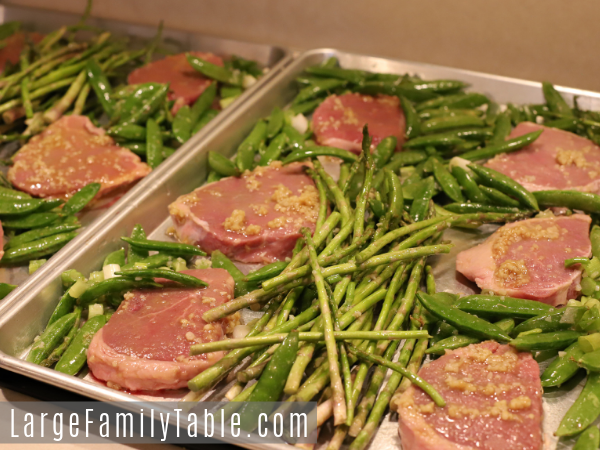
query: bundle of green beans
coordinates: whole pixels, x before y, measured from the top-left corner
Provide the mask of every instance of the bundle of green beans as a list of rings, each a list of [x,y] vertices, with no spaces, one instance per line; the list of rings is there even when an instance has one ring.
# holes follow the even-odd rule
[[[262,75],[262,70],[256,62],[232,55],[222,68],[188,53],[189,66],[214,82],[192,106],[182,106],[173,116],[172,109],[175,100],[167,100],[168,84],[150,83],[127,85],[127,76],[133,69],[151,61],[161,42],[162,22],[155,37],[143,49],[133,50],[126,39],[114,37],[110,32],[86,26],[85,21],[91,9],[91,0],[83,18],[77,25],[60,28],[48,34],[38,43],[28,42],[23,50],[18,64],[6,67],[0,77],[0,109],[4,122],[0,130],[0,142],[17,141],[23,143],[66,114],[87,115],[96,126],[104,125],[110,135],[120,144],[144,158],[153,169],[219,113],[212,105],[216,98],[221,108],[227,107]],[[20,22],[10,22],[0,25],[0,41],[9,37],[20,29]],[[93,35],[89,40],[77,39],[79,30],[91,31]]]

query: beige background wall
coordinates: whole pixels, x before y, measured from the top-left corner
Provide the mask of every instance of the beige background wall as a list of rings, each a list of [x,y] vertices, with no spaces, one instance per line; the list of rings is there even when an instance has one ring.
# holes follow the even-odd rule
[[[95,0],[93,15],[155,25],[162,18],[168,27],[204,32],[215,35],[263,43],[277,44],[302,49],[329,46],[353,51],[444,65],[536,80],[548,80],[561,85],[600,91],[600,1],[593,0],[303,0]],[[82,12],[86,0],[9,0],[8,3],[73,12]]]

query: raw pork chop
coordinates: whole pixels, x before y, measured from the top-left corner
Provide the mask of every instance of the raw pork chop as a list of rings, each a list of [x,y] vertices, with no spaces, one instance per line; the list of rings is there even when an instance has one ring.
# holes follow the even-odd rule
[[[8,178],[18,189],[39,197],[67,198],[89,183],[98,181],[102,186],[98,198],[119,189],[125,189],[152,171],[139,157],[127,149],[116,146],[111,138],[104,134],[103,130],[94,126],[86,116],[69,115],[63,117],[51,125],[39,135],[32,138],[13,158],[14,164],[8,171]]]
[[[589,236],[590,216],[580,214],[569,216],[530,219],[505,225],[499,229],[483,243],[458,254],[456,261],[456,269],[483,289],[492,291],[501,295],[536,300],[556,306],[565,304],[568,299],[575,298],[577,286],[581,277],[581,269],[577,267],[564,268],[564,260],[575,257],[590,257],[591,247]]]
[[[446,407],[438,407],[420,388],[412,386],[398,399],[399,431],[403,450],[540,450],[542,446],[541,426],[542,418],[542,392],[538,366],[529,353],[518,352],[508,345],[501,345],[491,340],[452,351],[448,351],[444,356],[423,366],[419,372],[420,376],[433,385],[446,401]]]
[[[2,41],[7,44],[0,49],[0,71],[4,70],[6,63],[9,62],[16,65],[19,61],[20,55],[25,45],[26,37],[34,43],[37,43],[43,39],[43,35],[34,32],[26,34],[22,32],[17,32]]]
[[[372,146],[374,147],[383,139],[389,136],[395,136],[397,140],[397,148],[400,149],[404,140],[405,118],[398,98],[384,95],[376,97],[354,93],[349,93],[341,95],[332,95],[323,101],[313,114],[313,127],[317,142],[322,145],[341,148],[355,152],[361,151],[363,125],[368,124],[369,132],[373,139]]]
[[[246,172],[241,178],[230,177],[204,186],[179,198],[168,208],[174,222],[176,234],[180,241],[197,245],[207,252],[219,250],[229,257],[245,263],[270,263],[290,256],[302,227],[308,227],[314,232],[319,202],[317,191],[311,178],[304,173],[302,164],[296,163],[281,167],[281,162],[276,162],[267,167],[258,167],[252,172]]]
[[[136,69],[129,74],[128,79],[128,84],[136,84],[152,82],[163,83],[170,83],[169,100],[175,100],[175,104],[172,109],[175,114],[181,106],[188,104],[192,104],[203,92],[208,87],[212,81],[191,67],[186,58],[185,52],[181,54],[173,55],[153,62]],[[211,63],[219,66],[223,66],[223,60],[219,57],[211,53],[191,52],[190,53]]]
[[[600,194],[600,147],[589,140],[569,132],[553,128],[549,128],[529,122],[522,122],[511,132],[510,139],[538,130],[543,129],[542,133],[533,143],[518,151],[512,153],[499,155],[489,161],[484,165],[509,176],[517,181],[530,191],[535,191],[553,189],[563,189],[576,190]]]
[[[225,269],[199,269],[182,271],[205,281],[210,285],[205,288],[189,288],[169,287],[158,289],[133,291],[125,295],[125,299],[106,325],[94,337],[88,350],[87,358],[89,367],[95,377],[106,382],[110,387],[127,389],[131,391],[173,389],[186,387],[189,380],[222,358],[223,351],[189,357],[190,346],[196,343],[221,340],[235,322],[229,319],[208,324],[201,318],[204,312],[229,300],[233,295],[234,281]]]

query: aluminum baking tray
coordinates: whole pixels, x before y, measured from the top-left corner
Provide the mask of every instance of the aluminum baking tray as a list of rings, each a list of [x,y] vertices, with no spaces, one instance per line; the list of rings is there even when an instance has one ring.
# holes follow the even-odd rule
[[[0,366],[7,369],[92,398],[104,401],[131,401],[134,397],[79,378],[63,375],[52,370],[24,362],[19,357],[42,330],[57,302],[61,292],[60,273],[72,267],[84,273],[99,269],[106,253],[116,250],[121,244],[120,237],[129,233],[134,224],[140,223],[157,238],[168,240],[164,233],[169,226],[167,206],[180,195],[188,193],[202,184],[207,174],[207,151],[218,151],[227,156],[232,156],[257,119],[268,115],[274,106],[282,107],[290,102],[297,90],[294,80],[307,67],[321,62],[331,56],[336,56],[343,67],[380,72],[418,74],[427,79],[438,78],[454,78],[470,83],[473,90],[485,93],[499,102],[540,103],[543,99],[539,83],[449,68],[347,53],[330,49],[306,51],[284,69],[276,71],[265,88],[237,108],[217,121],[177,158],[166,161],[154,175],[143,180],[106,214],[93,224],[66,247],[59,257],[48,263],[37,273],[33,275],[0,312]],[[454,268],[454,257],[457,251],[471,246],[485,238],[494,228],[489,227],[466,232],[449,230],[446,235],[457,245],[452,255],[439,257],[435,260],[438,288],[467,293],[473,287],[457,277]],[[572,447],[570,442],[557,444],[550,436],[564,412],[576,397],[578,390],[567,391],[559,390],[545,394],[545,450]],[[387,415],[370,447],[391,450],[400,448],[395,416]],[[568,98],[577,95],[582,108],[600,109],[600,94],[575,89],[559,88]]]
[[[180,52],[190,50],[208,51],[223,56],[238,55],[248,59],[256,60],[263,66],[271,69],[278,64],[287,64],[291,60],[286,49],[274,46],[243,42],[170,29],[163,29],[163,43],[161,47],[170,52]],[[38,9],[0,5],[0,23],[11,21],[21,21],[26,30],[47,33],[64,25],[73,25],[79,21],[78,15],[57,12]],[[128,37],[131,47],[136,48],[141,46],[156,34],[156,27],[145,26],[104,19],[90,18],[87,24],[111,31],[115,36]],[[20,285],[29,276],[27,267],[0,268],[0,282]],[[227,108],[227,111],[233,110],[245,101],[264,85],[264,77]],[[107,211],[105,207],[85,213],[81,218],[83,225],[87,226]],[[177,155],[184,153],[195,146],[197,141],[201,136],[197,135],[179,149]],[[12,154],[16,148],[13,143],[3,147],[4,151]],[[0,169],[6,174],[7,166]]]

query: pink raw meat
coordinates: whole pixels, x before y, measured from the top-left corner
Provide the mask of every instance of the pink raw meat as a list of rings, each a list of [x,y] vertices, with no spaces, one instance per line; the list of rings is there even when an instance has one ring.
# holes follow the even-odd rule
[[[382,139],[394,135],[397,139],[397,149],[400,149],[404,141],[405,119],[397,97],[383,95],[376,97],[354,93],[348,93],[341,95],[331,95],[318,106],[313,115],[313,129],[318,143],[322,145],[336,147],[359,153],[361,149],[363,126],[367,123],[372,140],[372,147],[376,146]]]
[[[222,358],[225,352],[216,352],[194,356],[189,355],[191,344],[222,340],[230,327],[235,326],[237,317],[228,318],[208,324],[202,318],[202,314],[211,308],[227,302],[233,295],[234,281],[225,269],[203,269],[199,270],[186,270],[182,272],[203,280],[210,285],[204,288],[167,287],[160,289],[134,291],[126,294],[125,299],[106,325],[94,337],[88,350],[88,366],[96,378],[107,382],[109,387],[137,391],[185,388],[189,380]]]
[[[305,226],[314,231],[319,206],[318,193],[311,178],[303,172],[303,164],[295,163],[282,167],[280,162],[276,162],[267,167],[258,167],[252,172],[247,172],[241,177],[230,177],[204,186],[178,199],[168,207],[175,226],[175,233],[180,241],[198,246],[209,253],[217,249],[232,259],[247,263],[270,263],[290,256],[296,241],[301,236],[300,229]]]
[[[403,450],[542,450],[542,392],[538,365],[529,353],[517,352],[514,348],[491,341],[487,341],[453,351],[447,351],[445,355],[421,368],[419,375],[431,384],[440,393],[447,403],[445,407],[439,407],[419,388],[411,385],[398,401],[399,431]]]
[[[483,243],[466,251],[459,253],[456,259],[456,269],[482,289],[509,296],[540,301],[555,306],[566,304],[567,300],[576,297],[582,269],[578,267],[564,268],[564,260],[575,257],[589,257],[591,253],[591,244],[589,236],[590,217],[581,213],[569,216],[530,219],[505,225],[499,229]]]
[[[20,55],[24,47],[27,40],[31,40],[32,43],[37,43],[43,39],[44,35],[35,32],[29,33],[17,32],[2,41],[7,44],[0,49],[0,72],[4,70],[6,63],[9,62],[16,65],[19,61]]]
[[[589,140],[569,132],[553,128],[549,128],[529,122],[522,122],[511,132],[510,139],[542,129],[542,134],[531,144],[522,149],[512,153],[499,155],[489,161],[485,165],[506,175],[517,181],[530,191],[557,189],[576,190],[600,194],[600,147]]]
[[[199,72],[192,68],[186,58],[186,53],[181,53],[176,55],[168,56],[160,60],[155,61],[136,69],[129,74],[128,79],[128,84],[138,84],[151,82],[162,83],[170,83],[169,100],[175,100],[175,104],[172,109],[175,114],[181,106],[188,104],[192,104],[204,91],[213,81],[205,77]],[[191,52],[190,53],[211,63],[219,66],[223,66],[223,61],[220,57],[211,53]]]
[[[34,137],[16,153],[13,159],[14,165],[8,170],[8,178],[17,188],[38,197],[67,198],[89,183],[99,182],[102,186],[97,198],[126,189],[151,171],[150,167],[141,161],[139,157],[127,149],[116,146],[113,141],[102,129],[95,127],[86,116],[69,115],[61,118],[39,135]]]

